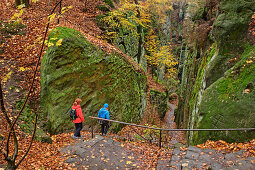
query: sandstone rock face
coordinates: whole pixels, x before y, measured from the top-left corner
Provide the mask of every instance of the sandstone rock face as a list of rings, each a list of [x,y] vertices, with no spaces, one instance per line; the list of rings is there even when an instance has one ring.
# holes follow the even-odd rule
[[[205,90],[203,96],[200,106],[199,115],[202,119],[197,125],[197,128],[209,129],[224,128],[254,128],[255,122],[255,88],[255,71],[254,55],[255,47],[250,45],[245,51],[240,60],[237,64],[226,72],[224,76],[219,79]],[[205,141],[209,138],[216,140],[225,140],[229,142],[241,142],[253,139],[255,138],[255,134],[254,131],[231,131],[229,132],[224,131],[220,132],[201,132],[197,133],[193,139],[194,143],[201,143]]]
[[[255,122],[255,88],[255,71],[254,56],[255,46],[249,44],[245,38],[247,34],[248,25],[251,20],[252,15],[255,11],[255,1],[243,0],[235,0],[231,1],[227,0],[222,0],[219,5],[219,13],[213,25],[214,36],[216,40],[215,45],[208,53],[208,56],[205,55],[208,59],[205,66],[201,64],[200,69],[200,73],[198,73],[193,93],[195,99],[192,106],[192,116],[190,117],[189,126],[193,128],[211,129],[226,128],[254,128]],[[214,140],[224,140],[230,142],[242,142],[255,138],[255,134],[254,131],[224,131],[220,132],[190,132],[189,138],[191,143],[195,144],[202,143],[209,139]]]
[[[252,16],[255,11],[255,1],[243,0],[235,0],[231,1],[227,0],[222,0],[219,6],[220,13],[216,19],[213,25],[213,33],[216,40],[219,52],[215,58],[211,63],[211,65],[207,73],[206,77],[207,87],[218,79],[223,76],[224,72],[234,66],[234,62],[229,63],[229,60],[241,55],[245,47],[244,46],[246,39],[248,27]]]
[[[55,44],[48,48],[46,53],[43,57],[41,65],[41,102],[42,118],[44,121],[44,127],[52,134],[62,132],[73,127],[73,123],[69,118],[69,110],[73,102],[77,97],[83,100],[81,104],[84,116],[86,120],[85,125],[90,122],[89,116],[97,116],[98,110],[102,107],[104,103],[109,103],[110,119],[116,119],[116,120],[136,123],[142,118],[146,102],[145,98],[146,82],[146,76],[137,72],[117,54],[109,54],[105,53],[95,46],[86,40],[84,36],[77,31],[69,28],[60,27],[51,31],[49,38],[49,42]],[[121,125],[112,123],[111,128],[118,131]],[[55,43],[63,38],[61,45]]]

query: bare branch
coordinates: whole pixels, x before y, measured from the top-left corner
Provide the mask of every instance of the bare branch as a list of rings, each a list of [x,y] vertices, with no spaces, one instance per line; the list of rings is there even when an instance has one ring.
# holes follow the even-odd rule
[[[51,22],[48,22],[44,36],[43,43],[42,42],[40,53],[39,53],[37,62],[36,67],[34,71],[34,73],[31,85],[27,94],[25,101],[22,106],[22,107],[14,121],[12,125],[11,124],[11,129],[8,136],[7,143],[7,155],[8,157],[9,144],[10,138],[12,131],[13,130],[16,123],[22,112],[23,111],[28,100],[31,92],[32,91],[35,80],[36,75],[40,61],[43,51],[44,46],[46,39],[50,23]],[[62,1],[63,0],[60,0],[55,6],[52,11],[49,15],[49,16],[53,14],[53,13],[57,7]]]
[[[18,153],[18,141],[16,136],[15,129],[14,128],[12,134],[13,132],[14,145],[14,152],[12,158],[15,162],[16,157],[17,159]]]
[[[9,125],[11,126],[11,121],[8,116],[6,112],[6,110],[4,104],[3,93],[2,89],[1,82],[2,81],[0,77],[0,96],[1,110],[5,116],[6,119]]]
[[[4,105],[2,91],[1,82],[1,78],[0,81],[0,95],[1,109],[5,116],[7,121],[11,128],[10,129],[7,140],[6,147],[6,153],[3,152],[4,157],[5,155],[5,159],[8,163],[8,167],[10,164],[10,167],[16,169],[27,155],[32,145],[32,141],[33,141],[35,135],[36,129],[37,118],[38,114],[36,112],[36,120],[34,125],[34,129],[30,145],[27,150],[25,154],[22,158],[18,163],[19,164],[15,165],[15,161],[18,155],[18,142],[15,131],[14,127],[17,121],[25,107],[30,95],[34,88],[34,84],[36,76],[37,71],[39,66],[41,57],[43,52],[44,45],[46,40],[46,38],[48,31],[50,22],[48,22],[46,28],[46,30],[44,36],[43,43],[42,43],[40,52],[38,56],[36,67],[34,71],[34,72],[31,85],[28,92],[26,96],[25,102],[24,102],[13,123],[12,124],[6,112]],[[9,152],[9,146],[11,134],[13,134],[14,144],[14,152],[12,156],[12,158],[8,156]],[[59,0],[50,14],[51,16],[57,7],[62,1],[63,0]]]
[[[0,96],[1,110],[5,116],[6,119],[9,125],[10,127],[11,125],[11,121],[8,116],[4,105],[3,93],[1,83],[2,82],[0,78]],[[6,160],[7,160],[9,151],[8,141],[7,144],[6,153],[2,152]]]
[[[35,138],[36,129],[37,125],[36,127],[37,123],[38,114],[36,111],[35,115],[36,115],[34,124],[34,128],[32,136],[29,147],[28,147],[26,152],[16,166],[16,169],[20,164],[23,160],[24,160],[28,153],[31,148],[33,142],[34,136]]]

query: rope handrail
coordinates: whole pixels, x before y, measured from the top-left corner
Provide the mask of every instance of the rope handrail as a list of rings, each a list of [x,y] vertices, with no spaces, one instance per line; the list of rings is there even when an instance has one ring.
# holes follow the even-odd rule
[[[119,123],[133,126],[145,128],[157,130],[168,131],[250,131],[255,130],[255,128],[238,128],[222,129],[169,129],[157,128],[141,125],[134,124],[130,123],[123,122],[109,119],[105,119],[96,117],[89,116],[89,118],[93,119],[104,120],[111,122]]]

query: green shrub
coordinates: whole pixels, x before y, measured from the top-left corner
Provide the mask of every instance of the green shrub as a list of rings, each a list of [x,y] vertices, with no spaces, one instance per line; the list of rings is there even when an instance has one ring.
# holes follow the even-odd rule
[[[112,0],[104,0],[104,2],[112,8],[116,8],[115,7],[113,3]]]
[[[104,5],[98,5],[95,7],[104,12],[109,12],[111,10],[109,8]]]

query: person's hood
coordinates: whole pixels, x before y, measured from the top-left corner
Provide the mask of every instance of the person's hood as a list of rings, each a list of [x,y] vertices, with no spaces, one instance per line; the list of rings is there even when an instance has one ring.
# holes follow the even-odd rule
[[[81,107],[80,105],[73,105],[72,109],[73,107],[73,109],[77,109]]]
[[[108,111],[108,109],[106,108],[101,108],[102,111]]]

